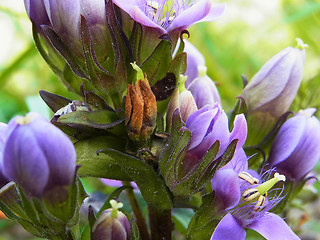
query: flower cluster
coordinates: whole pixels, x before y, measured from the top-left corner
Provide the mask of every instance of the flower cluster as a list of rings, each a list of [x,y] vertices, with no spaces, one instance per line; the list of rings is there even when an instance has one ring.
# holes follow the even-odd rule
[[[176,214],[176,208],[191,208],[195,210],[188,226],[182,233],[188,239],[245,239],[247,229],[252,229],[267,239],[299,239],[282,218],[273,212],[278,212],[297,195],[320,157],[320,122],[314,115],[315,109],[309,108],[289,116],[288,112],[300,86],[304,66],[306,46],[299,38],[297,48],[288,47],[270,59],[243,89],[235,108],[229,115],[225,110],[215,83],[207,74],[205,59],[194,46],[183,38],[189,26],[201,22],[213,21],[223,14],[224,4],[214,4],[209,0],[93,0],[25,0],[26,11],[33,24],[33,35],[37,48],[54,72],[70,90],[79,95],[77,100],[68,99],[45,91],[39,93],[54,114],[50,122],[40,115],[35,113],[15,117],[7,124],[0,124],[0,208],[10,218],[18,221],[28,231],[38,237],[52,239],[143,239],[172,239],[172,214]],[[107,185],[119,187],[99,204],[90,203],[91,198],[81,207],[82,203],[87,196],[80,177],[92,177],[102,179]],[[122,213],[118,209],[124,206],[117,199],[122,198],[121,191],[126,191],[125,203],[130,203],[131,208],[126,206]],[[78,221],[82,212],[88,219],[86,226],[80,231],[83,221]],[[147,225],[142,209],[146,206],[149,220]],[[143,197],[144,201],[137,201],[136,193]]]

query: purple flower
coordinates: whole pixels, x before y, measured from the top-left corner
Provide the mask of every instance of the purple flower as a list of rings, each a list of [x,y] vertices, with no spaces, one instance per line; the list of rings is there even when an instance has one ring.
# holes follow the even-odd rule
[[[192,1],[182,0],[174,0],[170,1],[166,0],[152,0],[148,1],[144,0],[112,0],[116,5],[131,16],[135,21],[145,26],[155,29],[159,35],[166,34],[170,35],[175,32],[180,32],[192,25],[199,22],[212,21],[218,18],[224,11],[224,4],[213,5],[209,0]]]
[[[61,187],[67,186],[71,184],[74,178],[76,157],[75,150],[72,143],[66,135],[60,130],[51,124],[48,120],[36,113],[29,113],[26,117],[18,116],[10,121],[7,128],[7,136],[3,154],[3,165],[4,173],[8,179],[13,181],[20,185],[27,194],[34,197],[40,197],[46,192]]]
[[[118,203],[114,200],[110,201],[112,208],[105,210],[98,218],[94,224],[92,228],[92,240],[102,240],[106,239],[111,240],[130,240],[130,224],[126,216],[120,211],[117,210],[123,206],[123,203]]]
[[[232,169],[221,169],[216,172],[212,180],[212,185],[215,195],[217,206],[221,212],[226,214],[217,226],[213,233],[211,240],[220,240],[231,239],[244,240],[246,235],[246,229],[251,229],[259,233],[266,239],[283,240],[290,240],[299,239],[288,226],[283,219],[275,214],[268,212],[273,207],[281,201],[283,197],[281,195],[283,189],[271,189],[276,182],[285,180],[284,176],[275,173],[274,178],[269,178],[274,171],[270,169],[267,173],[260,177],[255,172],[251,171],[251,175],[246,174],[248,181],[242,179],[241,175],[236,172]],[[248,183],[252,177],[260,183]]]
[[[293,117],[287,120],[280,129],[272,145],[268,161],[270,165],[287,176],[292,180],[296,180],[298,181],[307,175],[311,171],[318,161],[320,157],[320,125],[319,121],[316,117],[312,116],[317,109],[307,109],[301,111]]]
[[[200,67],[199,65],[199,76],[192,80],[192,82],[188,85],[187,89],[191,92],[199,109],[208,104],[209,105],[213,105],[216,103],[221,104],[220,101],[220,97],[217,89],[214,83],[206,74],[206,67],[202,66]]]
[[[185,47],[183,51],[187,53],[187,68],[185,74],[187,77],[187,79],[185,83],[185,87],[188,88],[188,87],[193,80],[199,76],[198,66],[205,66],[205,60],[203,56],[198,49],[189,42],[190,41],[184,40]]]
[[[251,80],[247,86],[246,86],[241,95],[244,99],[248,108],[248,113],[257,112],[266,112],[275,118],[278,118],[288,110],[297,92],[301,82],[303,72],[305,57],[305,46],[302,42],[298,42],[298,48],[289,47],[283,50],[268,61]]]
[[[191,132],[191,138],[188,149],[184,158],[183,168],[188,172],[201,161],[202,158],[213,145],[217,141],[219,141],[219,151],[216,157],[217,160],[226,150],[229,145],[234,139],[238,139],[237,149],[241,148],[245,142],[247,131],[246,119],[243,114],[235,116],[234,127],[231,133],[229,132],[227,115],[225,113],[218,104],[211,106],[207,105],[191,114],[188,118],[185,126],[181,130]]]

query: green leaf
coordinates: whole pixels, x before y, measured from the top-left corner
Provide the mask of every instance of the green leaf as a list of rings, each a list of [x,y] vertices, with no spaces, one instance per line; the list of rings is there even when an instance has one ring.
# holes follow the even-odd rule
[[[43,100],[54,113],[56,112],[67,105],[72,102],[71,100],[55,94],[42,90],[39,91],[40,96]]]
[[[172,201],[171,196],[164,182],[151,166],[134,157],[112,149],[107,149],[100,152],[108,156],[113,159],[126,174],[131,177],[133,181],[137,184],[142,195],[145,200],[149,205],[156,209],[167,210],[172,208]]]
[[[100,111],[95,111],[91,112],[87,111],[76,111],[65,114],[58,118],[58,123],[67,124],[70,126],[73,125],[78,126],[82,126],[91,128],[102,129],[108,129],[112,128],[121,123],[125,120],[123,119],[118,119],[118,118],[115,112],[110,111],[106,110],[102,110]]]
[[[23,219],[19,219],[17,220],[20,225],[27,231],[33,235],[37,237],[45,237],[42,235],[44,235],[39,227],[35,225],[30,222]]]
[[[214,198],[214,193],[213,193],[206,195],[202,198],[203,202],[201,206],[196,212],[194,216],[192,218],[189,224],[187,231],[187,238],[185,239],[192,240],[200,240],[198,239],[205,240],[210,239],[211,236],[215,228],[223,217],[223,215],[217,211],[216,207],[217,205]]]
[[[120,168],[117,162],[110,156],[103,154],[97,154],[96,152],[103,149],[108,148],[113,148],[117,149],[122,150],[125,143],[119,140],[119,138],[108,137],[104,137],[100,137],[92,138],[84,140],[79,141],[75,143],[75,147],[77,155],[77,164],[81,165],[78,171],[79,176],[84,177],[90,177],[105,178],[121,180],[127,181],[131,181],[131,177],[124,171]]]
[[[152,86],[159,80],[163,78],[166,74],[170,65],[171,61],[171,42],[167,40],[162,40],[155,49],[153,53],[149,56],[141,66],[141,69],[147,74],[147,78],[150,84],[150,86]]]

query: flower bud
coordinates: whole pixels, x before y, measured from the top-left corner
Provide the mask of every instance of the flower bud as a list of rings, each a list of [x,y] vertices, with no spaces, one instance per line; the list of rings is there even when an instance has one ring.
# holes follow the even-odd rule
[[[72,143],[66,135],[60,130],[51,124],[43,117],[36,113],[29,113],[26,117],[18,116],[14,118],[9,122],[7,130],[7,136],[3,154],[3,165],[4,173],[8,179],[17,183],[24,191],[28,195],[32,197],[42,197],[44,193],[71,185],[74,178],[76,157],[75,150]]]
[[[286,175],[290,179],[299,181],[311,171],[318,161],[320,156],[320,125],[319,121],[316,117],[312,116],[316,109],[306,109],[301,111],[293,117],[289,119],[283,124],[275,138],[271,148],[268,160],[271,167],[276,167],[276,169]]]
[[[188,88],[190,84],[193,80],[199,76],[199,71],[198,67],[201,66],[205,66],[205,60],[203,56],[198,49],[189,42],[190,41],[184,40],[185,47],[183,51],[187,53],[187,68],[185,74],[187,77],[187,79],[185,83],[186,88]]]
[[[241,95],[244,99],[248,109],[248,113],[259,112],[265,112],[277,119],[288,110],[297,92],[301,82],[303,72],[305,57],[305,45],[298,41],[298,48],[289,47],[283,50],[269,60],[251,80],[247,86],[244,89]]]
[[[153,133],[156,123],[157,108],[156,99],[151,89],[147,78],[137,81],[135,85],[130,83],[127,88],[127,93],[125,107],[125,123],[127,126],[129,138],[133,140],[138,141],[143,141],[149,139],[150,135]]]
[[[191,140],[188,149],[184,158],[184,168],[187,173],[191,168],[199,163],[203,157],[216,141],[219,141],[219,151],[215,158],[218,159],[225,151],[229,145],[234,139],[238,139],[239,143],[237,144],[237,148],[242,147],[245,141],[246,137],[246,121],[243,115],[237,116],[234,123],[234,128],[232,132],[229,132],[227,115],[225,113],[216,103],[214,106],[206,106],[191,114],[187,120],[186,125],[182,130],[187,130],[191,132]]]
[[[196,78],[189,84],[188,89],[192,94],[197,105],[199,109],[208,104],[209,105],[213,105],[216,103],[220,104],[220,97],[217,89],[214,83],[206,74],[206,67],[204,66],[198,66],[199,76]]]
[[[111,200],[110,202],[113,208],[108,209],[103,212],[98,218],[94,224],[92,228],[92,240],[106,240],[104,239],[113,240],[130,240],[130,224],[126,216],[120,211],[117,210],[124,205],[122,203],[118,203],[114,200]]]

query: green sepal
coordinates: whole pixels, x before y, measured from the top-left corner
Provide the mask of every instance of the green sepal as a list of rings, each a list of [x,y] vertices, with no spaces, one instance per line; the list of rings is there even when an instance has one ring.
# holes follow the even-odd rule
[[[233,129],[233,126],[236,115],[241,114],[246,114],[247,112],[247,107],[245,102],[243,98],[240,96],[238,99],[234,108],[229,114],[228,120],[229,118],[228,124],[230,129]]]
[[[132,31],[129,39],[131,43],[133,52],[133,57],[138,65],[139,63],[140,65],[140,53],[141,49],[142,31],[142,27],[139,22],[134,22]]]
[[[45,233],[36,225],[24,219],[18,219],[17,222],[27,231],[33,235],[33,236],[42,238],[46,237],[46,233]]]
[[[122,94],[118,95],[123,91],[120,89],[118,89],[119,85],[116,79],[112,74],[102,67],[98,61],[94,51],[91,35],[88,28],[86,20],[82,15],[81,17],[81,37],[84,54],[86,61],[87,70],[89,77],[91,81],[95,87],[99,91],[102,96],[107,98],[106,94],[107,95],[117,99],[118,106],[120,106]]]
[[[92,83],[87,79],[82,78],[75,74],[74,73],[68,64],[64,64],[66,65],[64,66],[62,76],[60,76],[60,79],[67,88],[67,90],[75,93],[79,95],[81,95],[81,90],[80,92],[81,86],[85,81],[87,89],[93,89],[94,87]]]
[[[21,205],[20,196],[19,196],[15,186],[14,182],[10,182],[1,188],[0,193],[0,201],[5,205],[4,208],[9,208],[7,209],[2,211],[7,215],[10,215],[12,217],[16,217],[13,215],[16,215],[20,217],[21,218],[27,218]],[[6,214],[5,210],[6,211],[8,211],[8,213]]]
[[[110,31],[112,41],[113,51],[115,56],[114,61],[114,74],[117,81],[118,92],[122,94],[125,90],[127,86],[129,77],[135,74],[135,72],[130,65],[130,62],[133,62],[133,55],[131,46],[130,42],[123,31],[120,23],[116,15],[116,14],[113,2],[114,1],[108,0],[106,2],[106,15],[108,24]]]
[[[189,240],[210,239],[211,236],[215,228],[223,217],[225,213],[218,212],[217,204],[214,197],[214,192],[213,192],[202,197],[202,204],[196,212],[192,218],[187,229],[187,234],[186,239]]]
[[[186,133],[184,139],[180,139],[183,137],[184,133],[179,130],[183,127],[183,123],[180,116],[180,112],[177,108],[172,115],[172,122],[171,133],[167,143],[162,153],[161,152],[159,163],[160,171],[165,180],[167,179],[167,176],[174,163],[174,160],[181,150],[183,150],[189,141],[190,139],[190,134]],[[173,157],[173,155],[175,151],[175,155]]]
[[[41,55],[42,57],[52,70],[56,75],[60,76],[62,75],[62,71],[50,58],[42,46],[37,29],[36,25],[33,22],[32,24],[32,32],[34,41],[37,49]]]
[[[142,63],[141,68],[147,75],[148,80],[150,84],[150,86],[153,86],[156,82],[164,77],[168,71],[171,61],[171,50],[172,44],[170,41],[166,40],[162,40],[157,46],[151,55]]]
[[[134,219],[131,219],[131,231],[130,240],[140,240],[142,239],[139,231],[136,219],[132,218]]]
[[[109,136],[104,137],[100,136],[102,137],[97,137],[79,141],[74,144],[76,150],[77,156],[77,164],[81,165],[78,171],[79,177],[90,177],[105,178],[121,180],[130,181],[132,180],[130,176],[124,171],[120,168],[118,163],[111,157],[107,155],[103,154],[97,155],[97,151],[109,147],[120,150],[124,150],[123,148],[125,144],[121,139]]]
[[[66,98],[49,92],[42,90],[39,91],[40,96],[43,100],[54,113],[58,111],[60,109],[66,106],[73,101],[70,101],[72,100]]]
[[[9,207],[0,200],[0,209],[5,215],[8,219],[16,221],[16,220],[20,219]]]
[[[88,79],[87,74],[85,70],[82,65],[83,65],[81,62],[63,42],[60,38],[52,28],[46,25],[42,25],[41,27],[43,31],[49,40],[50,42],[66,61],[74,73],[75,74],[80,77],[86,79]]]
[[[81,240],[91,240],[91,232],[89,224],[85,225],[85,228],[84,226],[81,232]]]
[[[180,75],[185,73],[186,72],[187,64],[187,54],[184,52],[175,56],[171,63],[170,64],[168,71],[169,72],[171,72],[175,74],[176,78],[179,78]]]
[[[26,196],[21,188],[17,186],[17,189],[19,194],[23,209],[25,213],[29,220],[33,223],[39,223],[39,219],[38,214],[36,211],[34,204],[33,204],[31,199],[30,199]]]
[[[151,166],[134,157],[118,151],[111,149],[107,149],[99,152],[108,156],[116,162],[119,166],[127,175],[131,177],[133,181],[137,184],[142,195],[145,201],[151,206],[156,209],[167,210],[172,208],[172,201],[171,196],[165,184],[158,174],[154,170]]]
[[[88,213],[88,224],[90,225],[88,225],[90,229],[90,235],[92,235],[92,230],[93,226],[97,219],[97,217],[95,216],[93,207],[90,205],[89,204]]]

